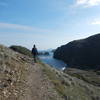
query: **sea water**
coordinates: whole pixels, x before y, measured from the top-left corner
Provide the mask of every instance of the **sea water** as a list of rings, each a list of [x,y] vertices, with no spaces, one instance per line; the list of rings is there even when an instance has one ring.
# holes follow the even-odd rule
[[[67,65],[67,64],[64,63],[64,62],[53,58],[53,53],[48,53],[51,55],[43,55],[39,56],[40,60],[41,60],[45,63],[48,64],[53,67],[61,70],[64,70]]]

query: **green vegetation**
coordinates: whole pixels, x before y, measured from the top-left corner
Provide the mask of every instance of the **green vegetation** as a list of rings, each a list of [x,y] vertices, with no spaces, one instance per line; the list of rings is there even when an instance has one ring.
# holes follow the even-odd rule
[[[63,86],[63,80],[61,81],[57,75],[57,71],[56,73],[54,68],[52,71],[51,68],[47,67],[49,66],[41,62],[39,62],[42,66],[43,71],[49,78],[53,84],[54,84],[55,88],[61,96],[65,97],[66,96],[64,84]]]
[[[66,73],[72,76],[72,77],[77,77],[79,79],[83,80],[84,81],[93,85],[100,86],[100,78],[99,78],[100,76],[99,75],[100,75],[100,71],[99,70],[95,72],[95,71],[85,71],[85,70],[83,71],[83,70],[78,70],[78,69],[75,70],[75,69],[73,70],[73,69],[72,70],[69,70],[67,69],[65,72]],[[77,71],[78,70],[78,71]]]
[[[32,57],[31,51],[25,47],[13,45],[14,46],[10,46],[10,50],[11,49],[22,54],[26,55],[30,57]]]
[[[48,77],[53,84],[54,84],[54,88],[59,94],[60,95],[66,100],[96,100],[97,97],[100,98],[99,95],[100,94],[99,91],[100,91],[98,85],[91,84],[85,77],[84,75],[84,77],[79,74],[76,74],[72,73],[75,75],[67,74],[66,74],[53,68],[49,67],[49,65],[45,64],[40,61],[39,60],[39,64],[40,64],[43,71]],[[94,98],[96,99],[93,99]]]

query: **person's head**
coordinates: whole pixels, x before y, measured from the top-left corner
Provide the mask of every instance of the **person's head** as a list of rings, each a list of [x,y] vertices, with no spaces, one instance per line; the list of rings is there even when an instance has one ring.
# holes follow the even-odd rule
[[[36,48],[35,44],[34,43],[33,47]]]

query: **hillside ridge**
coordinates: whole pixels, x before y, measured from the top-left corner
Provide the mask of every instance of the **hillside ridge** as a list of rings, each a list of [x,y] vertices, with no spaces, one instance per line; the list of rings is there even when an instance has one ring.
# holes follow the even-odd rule
[[[57,48],[55,52],[54,53],[54,58],[62,60],[66,63],[67,63],[68,66],[71,67],[83,69],[100,69],[100,34],[96,34],[96,35],[91,36],[87,38],[79,40],[75,40],[70,42],[67,44]]]
[[[88,82],[87,79],[89,80],[90,77],[88,77],[85,81],[85,77],[84,75],[84,79],[82,75],[79,74],[77,75],[76,76],[74,72],[80,72],[84,74],[85,72],[76,69],[76,70],[69,69],[64,72],[51,67],[49,65],[42,63],[39,59],[37,63],[34,63],[33,59],[29,57],[19,53],[15,52],[12,50],[8,48],[1,45],[0,46],[0,100],[99,100],[100,98],[100,87],[98,84],[100,83],[95,84],[91,82],[95,80],[92,80]],[[99,71],[98,74],[99,76]]]

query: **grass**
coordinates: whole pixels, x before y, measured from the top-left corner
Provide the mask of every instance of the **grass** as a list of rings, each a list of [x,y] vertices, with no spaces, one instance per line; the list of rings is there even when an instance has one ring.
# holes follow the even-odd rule
[[[69,73],[68,71],[68,74],[74,77],[78,77],[77,78],[82,80],[86,82],[91,84],[96,85],[98,86],[100,83],[99,75],[97,73],[97,75],[93,73],[87,72],[89,73],[80,74],[82,73]]]
[[[73,100],[78,98],[78,94],[80,98],[82,98],[84,98],[80,100],[84,100],[85,96],[84,97],[84,92],[81,91],[85,91],[83,89],[77,86],[73,87],[68,86],[70,85],[65,85],[68,83],[63,81],[65,80],[63,80],[58,77],[59,75],[56,74],[58,73],[54,70],[53,70],[45,65],[46,64],[42,64],[43,68],[43,71],[49,78],[54,85],[56,90],[59,94],[60,95],[66,100]],[[83,97],[82,96],[83,94]],[[70,98],[71,97],[73,98]]]
[[[52,69],[50,68],[45,64],[40,61],[38,62],[44,67],[42,69],[44,73],[48,76],[52,83],[54,84],[55,88],[59,94],[63,97],[67,96],[66,95],[65,88],[63,84],[61,83],[64,83],[60,80],[59,79],[59,78],[56,71],[54,70],[56,69]]]
[[[22,54],[26,55],[30,57],[32,57],[31,51],[25,47],[15,45],[11,45],[13,46],[10,46],[10,50],[11,49]]]
[[[87,83],[89,83],[87,79],[85,78],[86,77],[79,74],[70,75],[66,77],[62,74],[64,73],[59,73],[61,72],[56,70],[56,69],[49,67],[49,65],[45,64],[40,61],[39,62],[40,64],[44,73],[45,73],[54,85],[54,88],[59,94],[60,95],[66,100],[91,100],[92,97],[90,96],[95,96],[95,94],[99,95],[99,90],[97,88],[93,87],[90,87],[92,86]],[[72,80],[71,81],[70,77],[74,77],[72,78],[77,77],[79,79],[81,79],[79,80],[76,79],[76,78]],[[89,93],[92,91],[93,91],[93,94]],[[83,80],[83,84],[82,81],[80,81]],[[74,85],[72,84],[73,82],[74,84]]]

